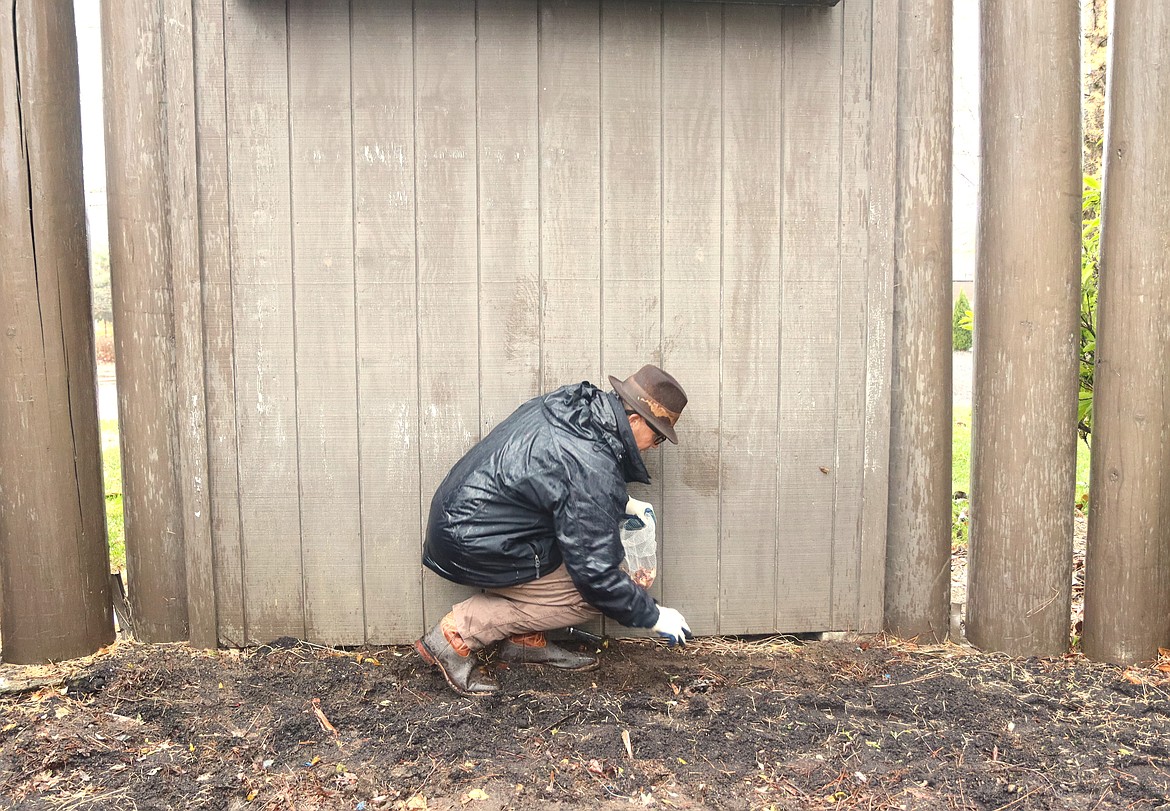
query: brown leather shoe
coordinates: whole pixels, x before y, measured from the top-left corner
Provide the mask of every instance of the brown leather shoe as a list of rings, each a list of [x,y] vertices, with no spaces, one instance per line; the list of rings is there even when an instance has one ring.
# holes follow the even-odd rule
[[[588,671],[598,667],[599,661],[596,656],[572,652],[549,642],[543,632],[523,635],[516,635],[502,642],[498,651],[498,658],[506,663],[551,667],[571,671]]]
[[[447,682],[455,692],[467,696],[482,696],[497,693],[501,687],[496,679],[479,668],[477,659],[451,626],[446,616],[443,621],[436,625],[413,645],[425,662],[439,668]],[[454,633],[455,643],[448,637]]]

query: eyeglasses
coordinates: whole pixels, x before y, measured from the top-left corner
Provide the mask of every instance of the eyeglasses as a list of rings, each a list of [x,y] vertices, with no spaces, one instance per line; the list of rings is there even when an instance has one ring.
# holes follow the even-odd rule
[[[650,427],[654,434],[652,444],[655,448],[667,440],[667,437],[656,429],[652,424],[636,411],[629,409],[625,409],[626,416],[639,416],[648,427]]]

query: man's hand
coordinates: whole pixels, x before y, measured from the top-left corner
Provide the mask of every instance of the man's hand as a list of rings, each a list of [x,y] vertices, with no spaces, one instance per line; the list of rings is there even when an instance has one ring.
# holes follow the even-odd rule
[[[665,639],[670,646],[685,645],[688,639],[693,639],[693,635],[682,614],[675,609],[659,606],[659,617],[652,630]]]

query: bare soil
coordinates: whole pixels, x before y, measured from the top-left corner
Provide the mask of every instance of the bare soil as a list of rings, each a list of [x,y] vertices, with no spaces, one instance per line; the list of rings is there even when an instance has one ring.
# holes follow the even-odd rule
[[[19,692],[0,696],[0,807],[62,809],[508,809],[719,808],[1097,809],[1170,807],[1170,690],[1167,661],[1129,670],[1070,657],[1052,660],[1006,658],[952,645],[922,648],[881,640],[798,643],[773,637],[765,640],[705,640],[680,650],[645,640],[615,642],[590,674],[496,667],[506,693],[489,699],[460,698],[408,648],[339,651],[286,640],[253,650],[208,652],[180,646],[122,642],[95,656],[55,668],[0,667],[0,680]]]

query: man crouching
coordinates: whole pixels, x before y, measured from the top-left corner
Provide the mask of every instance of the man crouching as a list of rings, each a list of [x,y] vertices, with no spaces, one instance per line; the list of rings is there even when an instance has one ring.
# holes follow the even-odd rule
[[[458,604],[414,645],[426,662],[439,667],[450,686],[462,695],[488,695],[500,690],[496,678],[478,668],[474,652],[502,640],[497,656],[504,662],[542,665],[570,670],[588,670],[597,666],[596,656],[574,653],[547,642],[545,631],[579,623],[602,614],[626,626],[650,628],[675,645],[692,636],[684,617],[676,610],[660,606],[620,568],[624,558],[618,527],[629,499],[626,483],[651,481],[641,455],[666,440],[678,444],[674,426],[686,404],[686,394],[672,375],[650,364],[622,382],[611,376],[612,394],[585,382],[564,387],[526,402],[468,452],[447,475],[431,501],[423,563],[445,579],[485,590]]]

